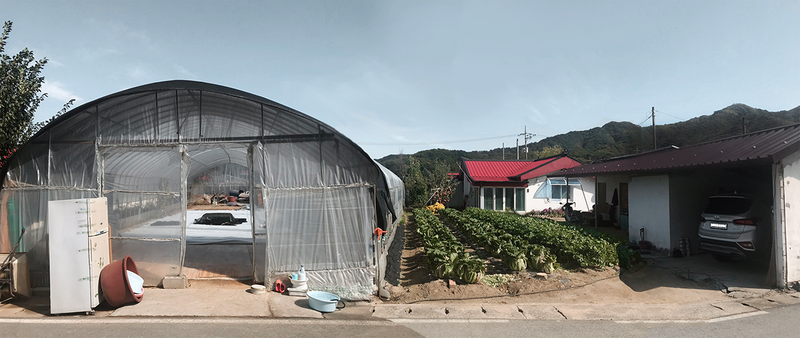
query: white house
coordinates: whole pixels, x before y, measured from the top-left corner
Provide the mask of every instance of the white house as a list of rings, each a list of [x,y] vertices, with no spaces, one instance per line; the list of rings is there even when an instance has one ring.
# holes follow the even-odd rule
[[[564,177],[546,177],[548,173],[581,165],[577,161],[563,154],[545,158],[532,160],[478,160],[462,159],[460,172],[463,182],[464,206],[469,206],[492,210],[513,210],[519,213],[526,213],[550,208],[559,210],[567,201],[575,203],[573,209],[587,211],[591,209],[594,202],[594,182],[593,178],[574,177],[568,179]]]

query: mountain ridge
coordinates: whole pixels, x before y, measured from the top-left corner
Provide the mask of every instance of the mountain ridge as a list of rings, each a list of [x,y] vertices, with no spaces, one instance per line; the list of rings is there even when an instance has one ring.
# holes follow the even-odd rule
[[[548,147],[560,146],[570,156],[583,163],[631,154],[672,145],[681,147],[786,125],[800,123],[800,105],[792,109],[773,112],[739,103],[734,103],[709,115],[703,115],[679,122],[656,126],[657,145],[653,146],[652,136],[653,132],[652,126],[642,127],[630,122],[611,121],[602,126],[580,131],[573,131],[549,137],[528,144],[529,154],[539,152]],[[422,150],[412,155],[396,154],[385,156],[377,161],[403,178],[409,162],[409,156],[419,160],[422,171],[430,171],[434,167],[444,165],[451,171],[458,171],[459,160],[463,157],[474,159],[503,159],[503,147],[489,150],[470,151],[458,150],[436,149]],[[506,153],[514,155],[516,151],[514,147],[506,147]]]

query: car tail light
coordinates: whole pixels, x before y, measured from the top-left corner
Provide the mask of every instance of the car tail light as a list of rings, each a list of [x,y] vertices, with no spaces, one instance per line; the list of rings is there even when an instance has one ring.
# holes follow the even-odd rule
[[[740,219],[732,221],[734,224],[743,225],[753,225],[753,226],[757,225],[756,220],[754,219]]]
[[[700,220],[702,222],[706,222],[706,221],[705,217],[702,217],[701,215]]]
[[[736,243],[743,249],[748,250],[756,250],[754,249],[754,245],[752,242],[748,241],[744,242],[740,242]]]

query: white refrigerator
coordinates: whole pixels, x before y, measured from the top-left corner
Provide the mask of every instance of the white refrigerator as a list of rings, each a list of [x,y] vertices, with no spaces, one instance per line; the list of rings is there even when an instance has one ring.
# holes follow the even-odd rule
[[[50,314],[82,312],[91,312],[103,300],[100,295],[99,275],[103,267],[110,263],[108,212],[106,197],[96,198],[49,201],[47,223],[49,235],[50,281]]]

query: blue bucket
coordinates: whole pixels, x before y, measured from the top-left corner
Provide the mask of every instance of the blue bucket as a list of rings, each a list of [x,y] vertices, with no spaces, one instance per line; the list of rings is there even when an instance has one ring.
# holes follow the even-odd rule
[[[308,291],[307,294],[310,307],[315,310],[322,312],[335,312],[337,304],[340,299],[339,297],[333,294],[327,292],[317,291]]]

